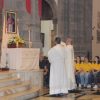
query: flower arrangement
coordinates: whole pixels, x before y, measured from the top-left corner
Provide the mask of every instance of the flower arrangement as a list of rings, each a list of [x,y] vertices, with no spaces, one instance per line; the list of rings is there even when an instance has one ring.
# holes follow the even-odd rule
[[[8,43],[8,45],[15,45],[18,46],[20,44],[25,44],[25,41],[19,36],[16,36],[9,38]],[[14,46],[14,47],[15,47],[16,46]]]

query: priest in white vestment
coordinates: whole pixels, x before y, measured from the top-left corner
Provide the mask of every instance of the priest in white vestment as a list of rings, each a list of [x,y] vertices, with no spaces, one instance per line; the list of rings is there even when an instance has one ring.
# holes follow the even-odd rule
[[[50,93],[49,91],[50,95],[57,94],[66,93],[67,94],[68,93],[67,84],[67,72],[66,74],[67,71],[65,65],[65,50],[64,46],[61,45],[60,42],[61,44],[61,40],[58,36],[55,40],[56,44],[56,46],[55,46],[49,50],[48,54],[48,58],[50,62],[51,66],[50,67],[50,87],[49,85],[50,89]]]
[[[76,88],[75,76],[75,72],[74,61],[74,51],[72,43],[72,39],[71,38],[67,38],[66,43],[65,49],[66,61],[65,59],[66,65],[67,74],[68,84],[67,82],[68,86],[68,90],[72,90]]]

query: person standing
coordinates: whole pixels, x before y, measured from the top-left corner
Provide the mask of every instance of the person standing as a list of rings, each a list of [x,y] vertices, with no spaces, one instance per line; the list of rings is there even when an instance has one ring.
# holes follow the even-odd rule
[[[50,92],[49,90],[50,95],[58,95],[58,96],[62,94],[66,94],[68,93],[67,84],[67,76],[65,64],[65,54],[64,50],[65,52],[64,46],[61,45],[60,42],[61,44],[61,39],[58,37],[56,37],[55,40],[56,45],[52,48],[49,50],[48,55],[48,59],[50,63],[50,85],[49,83]]]
[[[68,90],[74,90],[76,87],[75,76],[75,72],[74,59],[74,51],[72,43],[72,40],[69,36],[66,41],[65,52],[65,54],[66,58],[65,56],[66,61],[65,59],[67,73],[68,83]]]

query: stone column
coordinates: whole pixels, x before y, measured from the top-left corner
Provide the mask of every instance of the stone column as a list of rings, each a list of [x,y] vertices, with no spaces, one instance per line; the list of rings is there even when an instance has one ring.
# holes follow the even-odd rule
[[[58,0],[58,6],[56,7],[59,7],[57,11],[58,19],[58,34],[57,32],[58,36],[63,37],[63,35],[64,29],[63,31],[64,23],[63,15],[64,17],[63,12],[64,8],[63,10],[63,4],[64,0]]]
[[[32,13],[31,20],[33,21],[31,21],[33,25],[33,27],[31,31],[32,33],[31,34],[31,38],[33,45],[31,46],[36,47],[42,47],[42,45],[40,41],[40,34],[41,30],[40,32],[41,24],[40,19],[38,13],[38,0],[31,0],[32,2]]]

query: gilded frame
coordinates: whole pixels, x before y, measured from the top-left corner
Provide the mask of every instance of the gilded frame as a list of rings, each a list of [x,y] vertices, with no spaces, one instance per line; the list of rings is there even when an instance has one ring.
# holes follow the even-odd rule
[[[13,11],[6,11],[5,23],[6,29],[6,33],[15,34],[17,33],[17,29],[16,18],[16,13]]]

